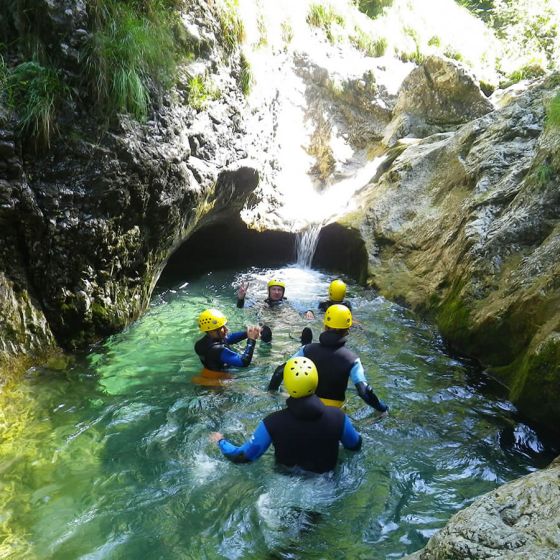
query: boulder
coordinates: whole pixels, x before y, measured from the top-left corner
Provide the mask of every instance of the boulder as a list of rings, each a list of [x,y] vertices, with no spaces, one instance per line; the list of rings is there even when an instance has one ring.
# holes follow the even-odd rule
[[[558,458],[549,468],[535,472],[502,486],[496,490],[477,498],[473,504],[453,516],[444,528],[431,538],[425,548],[405,558],[407,560],[465,560],[475,558],[479,560],[495,559],[504,560],[551,560],[560,558],[560,534],[558,530],[560,523],[560,462]]]

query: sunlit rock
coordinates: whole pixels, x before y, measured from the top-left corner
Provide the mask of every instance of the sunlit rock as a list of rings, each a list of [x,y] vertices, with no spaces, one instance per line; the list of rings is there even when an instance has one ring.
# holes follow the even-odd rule
[[[451,558],[458,560],[468,559],[549,560],[560,557],[560,535],[558,531],[560,520],[560,460],[557,459],[549,468],[533,473],[507,484],[479,498],[470,506],[454,515],[443,529],[432,537],[425,548],[410,556],[406,556],[407,560],[437,560]]]

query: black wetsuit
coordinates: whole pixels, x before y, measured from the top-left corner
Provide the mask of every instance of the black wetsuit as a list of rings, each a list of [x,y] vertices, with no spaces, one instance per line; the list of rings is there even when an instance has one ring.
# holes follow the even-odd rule
[[[270,414],[260,423],[250,440],[243,445],[238,447],[224,439],[219,442],[220,450],[234,462],[240,463],[253,461],[259,458],[272,442],[275,452],[275,458],[278,463],[288,467],[296,467],[316,473],[322,473],[335,469],[340,441],[346,449],[356,451],[360,449],[362,442],[361,436],[356,432],[349,419],[340,409],[325,406],[316,395],[296,399],[291,397],[286,400],[287,408]]]
[[[349,310],[352,310],[352,307],[349,301],[335,302],[334,302],[330,300],[326,300],[328,301],[323,301],[319,303],[318,307],[320,311],[326,312],[326,311],[330,306],[338,304],[346,306]]]
[[[285,297],[280,298],[282,299],[277,300],[273,300],[267,297],[264,301],[270,308],[273,308],[278,306],[286,302],[287,298]],[[237,308],[244,308],[245,304],[245,298],[241,299],[237,298],[237,305],[236,303]]]
[[[248,337],[245,331],[239,331],[228,335],[225,339],[215,338],[206,335],[195,343],[195,350],[203,365],[208,369],[214,371],[222,371],[229,366],[242,367],[248,366],[251,362],[256,342],[252,339],[248,339],[246,348],[242,354],[236,353],[227,345],[235,343]]]
[[[388,411],[387,405],[380,400],[366,381],[365,374],[360,359],[351,351],[345,347],[347,336],[343,333],[346,331],[328,330],[320,334],[319,343],[313,343],[303,346],[293,357],[303,356],[312,360],[317,368],[319,376],[319,383],[315,393],[318,397],[343,403],[345,399],[345,394],[349,377],[353,381],[360,397],[368,404],[380,412]],[[269,383],[268,390],[278,390],[283,378],[283,365],[276,369]]]

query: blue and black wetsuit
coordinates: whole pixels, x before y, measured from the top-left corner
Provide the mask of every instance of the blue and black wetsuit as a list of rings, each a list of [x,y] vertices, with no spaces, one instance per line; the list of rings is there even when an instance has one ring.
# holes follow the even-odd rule
[[[336,330],[326,330],[319,336],[319,343],[308,344],[299,349],[292,357],[304,356],[312,360],[317,368],[319,376],[319,383],[315,393],[319,397],[326,403],[335,406],[343,406],[345,399],[345,394],[349,377],[355,385],[359,395],[366,403],[381,412],[387,412],[388,406],[379,399],[367,382],[363,366],[360,360],[355,354],[345,347],[347,336]],[[278,390],[283,378],[283,367],[279,366],[275,371],[269,383],[268,390]]]
[[[261,421],[249,441],[238,447],[223,438],[218,444],[223,454],[234,462],[241,463],[255,461],[273,444],[277,463],[290,467],[296,467],[316,473],[323,473],[335,469],[340,441],[346,449],[356,451],[361,448],[362,438],[353,426],[349,418],[339,409],[325,406],[316,395],[296,399],[289,397],[286,402],[287,408],[271,414]]]
[[[338,302],[334,302],[330,300],[326,300],[319,303],[318,307],[320,311],[326,312],[326,311],[330,306],[338,304],[346,306],[349,310],[353,310],[350,302],[345,300],[346,301]]]
[[[229,345],[240,341],[247,338],[246,331],[239,331],[228,335],[225,339],[211,338],[208,334],[196,342],[195,346],[195,350],[204,366],[208,369],[214,371],[222,371],[229,366],[240,367],[246,367],[251,363],[256,341],[248,338],[246,347],[242,355],[229,348]]]

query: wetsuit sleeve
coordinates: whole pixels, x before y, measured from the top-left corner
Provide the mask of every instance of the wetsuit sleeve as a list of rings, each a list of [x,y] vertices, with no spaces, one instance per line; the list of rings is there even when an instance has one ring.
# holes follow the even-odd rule
[[[286,362],[277,367],[274,372],[270,380],[267,390],[270,391],[277,391],[279,388],[283,380],[283,372]],[[300,357],[304,357],[304,347],[301,347],[291,358]]]
[[[245,304],[245,298],[241,299],[238,298],[236,304],[237,308],[243,308]]]
[[[220,356],[220,360],[224,363],[230,366],[239,367],[247,367],[251,362],[256,342],[256,340],[248,339],[246,348],[242,354],[239,354],[226,347],[221,351]]]
[[[231,333],[227,336],[225,340],[226,344],[234,344],[242,340],[247,338],[247,334],[246,331],[240,331],[232,333]]]
[[[354,363],[351,370],[350,375],[352,381],[355,385],[359,395],[366,403],[381,412],[385,412],[389,409],[387,405],[377,397],[370,385],[366,381],[364,369],[359,358]]]
[[[344,426],[342,435],[340,439],[341,442],[346,449],[354,451],[358,451],[361,447],[362,443],[362,439],[360,434],[356,431],[350,420],[348,416],[345,416]]]
[[[279,388],[283,380],[283,372],[286,362],[278,366],[275,370],[269,382],[267,390],[270,391],[277,391]]]
[[[325,312],[329,306],[329,302],[327,301],[321,301],[318,306],[319,310]]]
[[[236,446],[225,439],[219,440],[218,445],[222,453],[233,462],[238,463],[244,463],[254,461],[261,457],[271,444],[272,440],[265,426],[264,422],[261,421],[250,439],[241,446]]]

